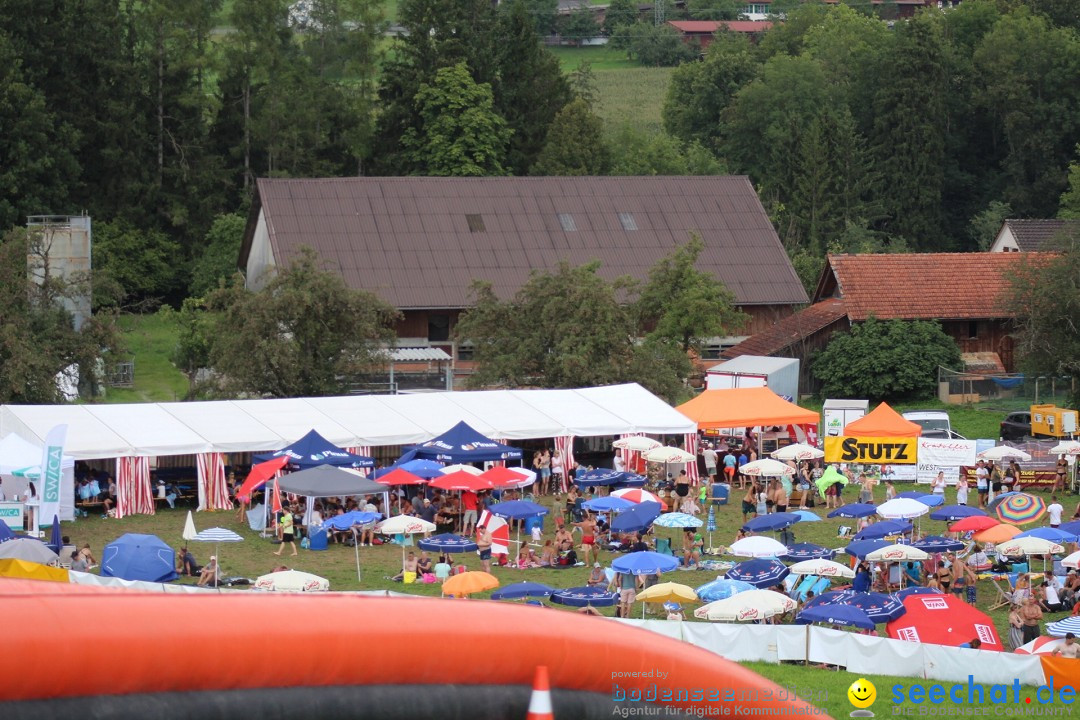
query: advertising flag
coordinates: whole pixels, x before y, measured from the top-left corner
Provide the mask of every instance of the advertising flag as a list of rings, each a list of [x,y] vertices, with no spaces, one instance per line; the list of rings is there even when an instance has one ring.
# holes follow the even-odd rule
[[[57,425],[50,430],[45,439],[39,480],[40,486],[38,490],[39,502],[39,526],[51,526],[53,518],[60,515],[60,507],[63,451],[66,438],[67,425]]]

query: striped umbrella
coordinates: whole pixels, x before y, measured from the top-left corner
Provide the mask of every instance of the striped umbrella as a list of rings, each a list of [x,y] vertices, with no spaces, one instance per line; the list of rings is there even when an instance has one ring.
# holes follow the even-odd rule
[[[1046,626],[1046,630],[1049,635],[1056,637],[1063,637],[1067,633],[1072,633],[1080,636],[1080,616],[1072,616],[1056,622],[1050,623]]]
[[[1040,498],[1026,493],[1019,493],[1008,498],[996,507],[994,513],[1001,521],[1016,524],[1026,524],[1037,520],[1042,517],[1046,510],[1045,502]]]
[[[198,542],[211,542],[215,543],[215,559],[217,563],[217,571],[214,575],[215,588],[217,586],[221,568],[220,543],[242,542],[244,538],[233,531],[225,528],[216,527],[204,530],[196,534],[191,540]]]

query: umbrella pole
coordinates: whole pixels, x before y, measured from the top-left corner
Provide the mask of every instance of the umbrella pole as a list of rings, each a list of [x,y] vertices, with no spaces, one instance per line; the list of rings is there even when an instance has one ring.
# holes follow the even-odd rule
[[[809,665],[810,634],[810,629],[811,625],[807,623],[806,627],[805,640],[805,646],[804,665]]]
[[[218,586],[218,579],[220,575],[221,564],[220,555],[220,543],[215,543],[215,561],[216,563],[214,579],[214,587],[217,588]]]
[[[354,537],[354,551],[356,562],[357,574],[358,580],[358,584],[361,580],[360,563],[359,556],[359,552],[358,550],[359,544],[355,527],[354,525],[351,529]]]

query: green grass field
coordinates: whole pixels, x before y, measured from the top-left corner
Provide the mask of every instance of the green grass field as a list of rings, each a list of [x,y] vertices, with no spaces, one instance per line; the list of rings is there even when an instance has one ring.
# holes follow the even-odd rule
[[[295,558],[286,547],[281,557],[273,555],[280,546],[252,531],[238,520],[235,512],[195,513],[195,523],[199,530],[221,525],[242,534],[246,541],[219,547],[224,574],[254,578],[282,565],[329,578],[332,590],[385,589],[419,595],[438,596],[440,586],[419,584],[405,586],[390,579],[400,568],[402,547],[391,544],[359,549],[360,580],[357,576],[355,549],[332,544],[327,551],[315,552],[300,548]],[[750,668],[785,687],[791,687],[834,717],[842,717],[851,710],[845,691],[858,677],[847,672],[785,664],[748,663]],[[188,508],[161,511],[155,516],[135,516],[117,520],[92,516],[63,527],[75,544],[89,543],[99,559],[104,545],[126,532],[156,534],[175,548],[182,546],[181,533]],[[493,571],[503,585],[526,580],[564,587],[586,584],[589,568],[519,570],[497,566]],[[799,524],[793,528],[798,541],[840,547],[846,542],[837,538],[838,526],[853,522],[839,519]],[[717,508],[718,531],[711,536],[714,546],[730,544],[743,520],[737,503]],[[691,570],[671,572],[665,579],[695,587],[716,578],[716,572]],[[909,685],[919,680],[911,678],[870,677],[880,696],[888,698],[887,689],[896,683]],[[985,610],[997,595],[988,580],[978,583],[978,606]],[[921,527],[924,534],[941,534],[946,524],[922,518]],[[1006,612],[999,610],[990,613],[1000,633],[1007,636]],[[204,564],[215,548],[190,544],[199,562]],[[475,553],[455,556],[470,569],[481,569]],[[673,546],[679,548],[678,530],[655,528],[656,535],[673,539]],[[616,557],[606,552],[600,560],[607,565]],[[552,537],[550,520],[545,526],[545,537]],[[540,498],[541,503],[553,507],[552,498]],[[635,617],[641,617],[642,605],[635,605]],[[815,512],[823,519],[826,512],[820,505]],[[571,611],[553,604],[554,612]],[[614,613],[610,607],[601,611],[609,616]],[[1072,509],[1070,499],[1064,500],[1068,510]],[[853,501],[853,491],[848,491],[848,502]],[[490,597],[485,592],[476,598]]]
[[[135,364],[134,388],[108,388],[104,401],[112,403],[147,402],[165,402],[181,400],[187,395],[188,381],[168,359],[175,345],[174,328],[157,314],[122,316],[119,321],[128,351],[133,355]]]

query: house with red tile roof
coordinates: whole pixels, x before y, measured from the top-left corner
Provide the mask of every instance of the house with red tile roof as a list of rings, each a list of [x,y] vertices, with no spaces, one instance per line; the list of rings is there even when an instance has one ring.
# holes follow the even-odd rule
[[[882,320],[936,320],[955,339],[963,354],[1008,371],[1015,369],[1010,313],[1000,292],[1023,262],[1038,262],[1047,257],[1046,253],[1022,253],[830,254],[817,286],[811,305],[721,353],[724,359],[746,354],[799,357],[805,368],[813,352],[827,345],[832,335],[872,316]]]
[[[748,35],[752,40],[772,27],[773,23],[769,21],[713,21],[691,20],[674,20],[666,23],[681,32],[683,42],[688,43],[697,39],[703,53],[708,47],[717,32],[722,29],[737,33]]]

